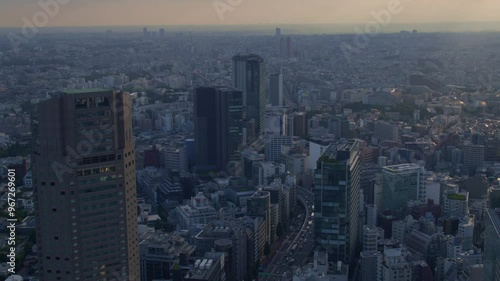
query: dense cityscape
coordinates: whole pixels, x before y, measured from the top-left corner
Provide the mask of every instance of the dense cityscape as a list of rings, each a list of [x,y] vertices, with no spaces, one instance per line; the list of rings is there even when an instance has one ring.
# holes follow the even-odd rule
[[[233,281],[251,280],[410,281],[500,281],[500,32],[426,33],[414,29],[393,33],[370,34],[368,43],[360,47],[357,35],[288,33],[284,25],[261,32],[172,31],[167,28],[138,27],[127,32],[109,29],[93,32],[46,32],[12,46],[6,36],[0,43],[0,180],[0,226],[0,280]]]

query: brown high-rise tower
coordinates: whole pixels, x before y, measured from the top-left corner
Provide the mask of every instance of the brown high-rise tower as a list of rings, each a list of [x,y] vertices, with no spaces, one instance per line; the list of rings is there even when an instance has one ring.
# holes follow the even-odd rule
[[[96,89],[92,90],[71,91],[42,102],[38,106],[38,121],[34,125],[33,131],[35,142],[32,156],[36,219],[37,245],[39,246],[40,276],[42,281],[63,280],[93,280],[139,281],[139,258],[138,254],[135,161],[132,137],[130,96],[125,93]]]

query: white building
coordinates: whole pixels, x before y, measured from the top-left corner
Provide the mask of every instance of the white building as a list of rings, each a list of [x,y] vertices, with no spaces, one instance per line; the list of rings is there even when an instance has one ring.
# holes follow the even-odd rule
[[[215,209],[210,205],[208,200],[203,193],[199,192],[196,196],[192,197],[190,204],[184,205],[177,207],[177,214],[179,222],[179,225],[182,230],[190,230],[191,227],[195,225],[205,225],[214,220],[217,219],[217,213]]]
[[[376,227],[372,227],[365,225],[363,228],[363,251],[377,251],[378,240],[379,241],[384,239],[384,231],[382,228]]]
[[[296,271],[293,276],[293,281],[348,281],[348,270],[349,266],[340,262],[340,261],[336,263],[328,262],[328,255],[326,252],[322,252],[316,251],[314,254],[314,262],[308,265],[304,268],[301,268]]]
[[[409,263],[406,259],[407,255],[407,251],[405,247],[395,248],[391,248],[385,247],[383,257],[383,281],[412,281],[412,269]]]
[[[253,164],[253,173],[252,171],[253,179],[253,184],[258,185],[267,185],[275,179],[273,177],[286,173],[286,168],[284,164],[280,164],[275,162],[257,162]]]
[[[444,213],[451,216],[458,218],[462,218],[468,216],[469,212],[468,204],[469,198],[469,192],[458,192],[456,193],[449,193],[445,195],[444,202]]]
[[[163,151],[165,162],[165,168],[172,170],[177,170],[182,174],[188,172],[188,159],[187,150],[184,144],[171,144],[163,149]]]
[[[161,122],[161,130],[164,132],[169,132],[173,130],[173,120],[172,113],[168,112],[169,113],[163,113],[159,114],[159,119]]]

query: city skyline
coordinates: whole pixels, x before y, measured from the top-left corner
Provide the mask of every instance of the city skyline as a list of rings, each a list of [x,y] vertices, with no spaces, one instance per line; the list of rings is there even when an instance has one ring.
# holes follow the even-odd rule
[[[4,246],[0,251],[0,281],[155,281],[310,281],[500,281],[500,193],[500,24],[496,22],[500,5],[490,0],[309,0],[119,0],[2,0],[0,23],[19,27],[0,29],[0,186],[0,223]]]
[[[173,1],[151,0],[146,3],[133,0],[114,1],[110,0],[104,1],[56,0],[34,2],[5,0],[2,4],[3,8],[0,14],[0,28],[11,27],[21,27],[25,25],[25,19],[32,20],[38,12],[42,11],[49,15],[48,20],[39,15],[39,20],[45,23],[42,27],[73,26],[88,26],[185,25],[242,25],[285,24],[352,24],[367,23],[374,20],[374,15],[386,10],[390,12],[389,24],[453,23],[498,22],[497,16],[500,11],[500,4],[492,0],[484,0],[467,2],[460,0],[443,0],[433,4],[428,0],[415,2],[410,0],[378,0],[365,3],[359,0],[346,3],[338,1],[317,0],[307,4],[299,0],[282,0],[267,2],[262,0],[246,1],[229,1],[225,0],[205,1],[194,0],[186,1]],[[129,11],[134,11],[133,17]]]

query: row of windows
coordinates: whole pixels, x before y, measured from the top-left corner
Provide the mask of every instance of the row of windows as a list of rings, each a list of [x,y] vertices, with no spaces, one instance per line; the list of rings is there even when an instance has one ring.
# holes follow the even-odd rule
[[[99,192],[109,190],[116,189],[116,185],[112,184],[114,185],[108,185],[93,187],[82,189],[80,190],[80,194],[87,193]],[[119,186],[121,187],[121,183]]]
[[[46,256],[47,261],[48,260],[51,260],[51,257],[50,256]],[[60,257],[55,257],[55,260],[60,260]],[[66,258],[63,260],[68,261],[69,261],[69,258]]]
[[[78,170],[77,172],[77,176],[86,176],[99,174],[106,173],[115,172],[116,170],[116,166],[107,166],[105,167],[95,168]]]
[[[103,111],[87,112],[83,113],[79,113],[77,114],[77,118],[91,118],[103,116],[109,116],[112,114],[111,110],[105,110]]]
[[[118,195],[114,194],[102,194],[100,195],[96,195],[83,198],[80,199],[80,201],[81,203],[95,201],[112,198],[114,198]]]
[[[110,107],[109,99],[106,97],[90,97],[88,98],[76,98],[75,101],[75,109],[82,109],[97,108]]]
[[[113,202],[95,204],[85,206],[81,206],[80,208],[80,212],[81,211],[95,210],[102,209],[113,206],[117,206],[118,204],[118,202],[116,201],[111,201]]]
[[[119,155],[115,156],[114,154],[110,154],[108,155],[98,156],[82,158],[83,159],[78,160],[78,165],[86,165],[100,163],[114,161],[117,159],[121,159],[121,155]]]
[[[79,127],[81,128],[92,127],[97,126],[108,125],[112,124],[112,120],[100,119],[99,120],[85,121],[79,122]]]
[[[99,183],[111,181],[115,180],[117,177],[116,175],[112,175],[110,176],[104,176],[96,178],[84,180],[80,180],[79,183],[79,185],[83,185]],[[121,178],[122,176],[123,175],[118,175],[118,178]]]

